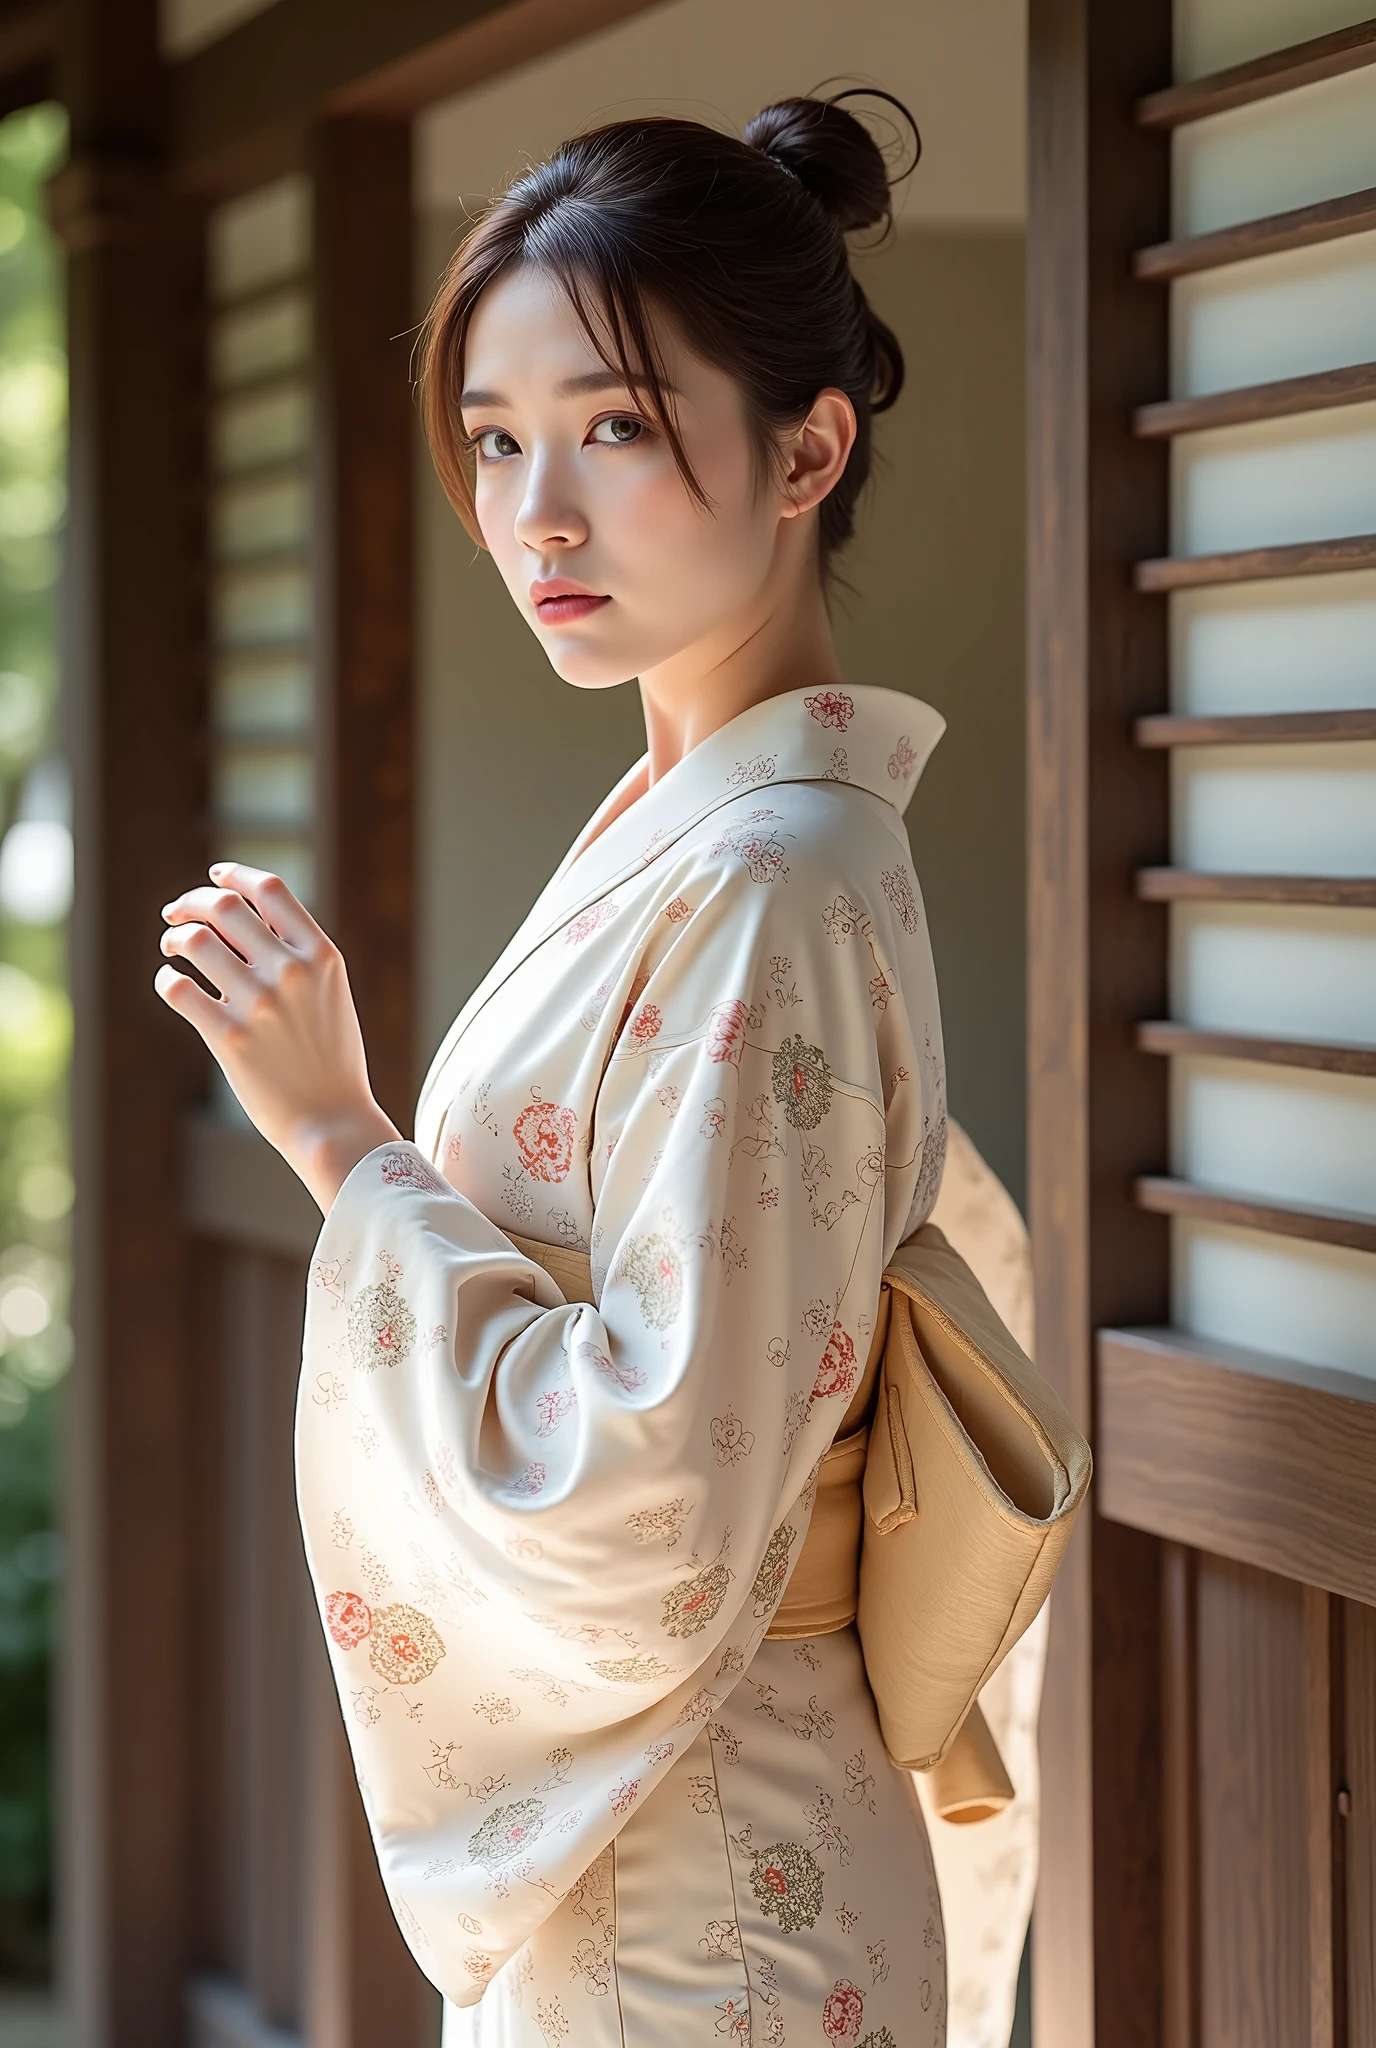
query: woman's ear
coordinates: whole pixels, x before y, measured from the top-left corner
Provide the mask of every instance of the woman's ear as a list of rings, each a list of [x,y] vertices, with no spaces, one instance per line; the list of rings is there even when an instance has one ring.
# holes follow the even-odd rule
[[[851,400],[840,389],[828,388],[819,393],[803,423],[783,446],[786,467],[781,515],[789,519],[812,510],[829,494],[841,477],[857,434],[856,416]]]

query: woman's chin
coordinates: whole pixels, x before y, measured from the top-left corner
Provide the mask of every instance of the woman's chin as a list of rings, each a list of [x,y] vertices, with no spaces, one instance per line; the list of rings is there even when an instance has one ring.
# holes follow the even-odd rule
[[[613,688],[633,679],[641,672],[641,664],[623,651],[596,648],[579,642],[571,636],[542,636],[542,642],[548,659],[557,676],[572,686],[585,689]]]

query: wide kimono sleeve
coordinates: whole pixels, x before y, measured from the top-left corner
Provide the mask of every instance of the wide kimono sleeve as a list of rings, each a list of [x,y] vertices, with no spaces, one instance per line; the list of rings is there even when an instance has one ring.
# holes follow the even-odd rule
[[[383,1880],[417,1962],[452,2002],[469,2005],[590,1864],[735,1684],[769,1623],[805,1535],[815,1473],[865,1363],[886,1255],[910,1210],[932,1113],[920,1046],[936,1020],[909,1015],[898,951],[910,945],[882,893],[815,866],[770,889],[722,862],[695,875],[695,909],[649,961],[601,1079],[588,1147],[597,1307],[573,1304],[412,1146],[397,1142],[360,1161],[329,1212],[311,1272],[298,1426],[298,1487],[308,1554]],[[865,944],[839,943],[837,901],[852,932],[863,925]]]

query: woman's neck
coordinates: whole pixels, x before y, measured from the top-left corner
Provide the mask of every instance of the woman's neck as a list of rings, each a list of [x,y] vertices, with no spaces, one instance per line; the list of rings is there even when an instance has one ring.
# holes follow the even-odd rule
[[[756,703],[796,689],[824,687],[842,680],[821,582],[811,552],[797,567],[783,562],[750,615],[722,623],[709,639],[695,644],[640,678],[649,762],[648,784],[654,785],[694,747]]]

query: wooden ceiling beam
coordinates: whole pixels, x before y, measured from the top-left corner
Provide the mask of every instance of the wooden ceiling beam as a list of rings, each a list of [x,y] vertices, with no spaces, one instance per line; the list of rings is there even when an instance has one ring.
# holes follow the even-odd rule
[[[305,135],[321,116],[345,114],[406,120],[424,107],[652,5],[654,0],[480,0],[392,0],[383,8],[373,0],[279,0],[169,71],[169,148],[172,173],[185,189],[218,196],[305,160]]]

